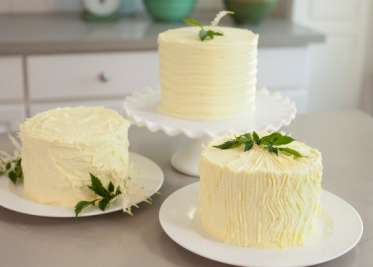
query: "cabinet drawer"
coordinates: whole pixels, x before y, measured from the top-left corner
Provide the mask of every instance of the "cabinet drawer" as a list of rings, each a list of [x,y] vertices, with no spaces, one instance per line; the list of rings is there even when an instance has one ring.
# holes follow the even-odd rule
[[[159,82],[158,59],[157,53],[155,52],[137,52],[115,53],[87,54],[32,56],[28,58],[29,86],[31,99],[71,99],[88,97],[111,96],[122,96],[129,93],[133,90],[148,86],[158,86]]]
[[[17,99],[23,99],[23,82],[22,59],[19,57],[0,57],[0,100]]]
[[[30,110],[31,116],[32,116],[40,112],[45,111],[51,109],[62,107],[67,107],[88,106],[102,106],[115,110],[121,114],[123,110],[122,105],[123,107],[124,98],[122,99],[110,100],[94,101],[88,100],[90,101],[67,101],[61,102],[39,103],[31,103],[30,106]]]
[[[26,112],[25,113],[25,108],[23,104],[0,104],[0,132],[6,132],[18,130],[18,127],[20,123],[24,121]]]

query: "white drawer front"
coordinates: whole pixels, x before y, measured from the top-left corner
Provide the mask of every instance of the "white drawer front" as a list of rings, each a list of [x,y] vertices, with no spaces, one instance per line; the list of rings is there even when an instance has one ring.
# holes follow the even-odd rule
[[[118,98],[117,100],[113,100],[91,101],[67,101],[61,102],[39,103],[31,103],[30,107],[30,111],[31,115],[32,116],[40,112],[45,111],[51,109],[63,107],[67,107],[88,106],[103,106],[117,111],[122,114],[123,108],[122,108],[124,100],[124,98]]]
[[[23,82],[22,59],[19,57],[0,57],[0,100],[15,99],[23,99]]]
[[[28,58],[29,86],[31,99],[69,99],[91,97],[126,95],[133,90],[148,86],[158,86],[159,82],[158,59],[157,51],[151,52],[137,52],[94,54],[88,54],[41,56],[32,56]]]
[[[18,130],[18,127],[20,123],[24,121],[25,117],[25,109],[23,104],[0,104],[0,132],[6,132]]]
[[[258,64],[258,88],[265,87],[278,89],[301,88],[307,86],[308,82],[308,72],[309,66],[308,59],[309,49],[301,47],[303,48],[289,48],[267,49],[259,49]]]

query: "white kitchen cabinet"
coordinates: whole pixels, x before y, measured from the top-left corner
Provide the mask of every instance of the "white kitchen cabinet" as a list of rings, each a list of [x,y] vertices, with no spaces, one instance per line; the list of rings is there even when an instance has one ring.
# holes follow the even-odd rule
[[[124,97],[133,91],[148,86],[159,88],[159,68],[158,55],[156,51],[144,51],[142,52],[102,53],[94,54],[69,54],[47,55],[32,55],[26,56],[24,62],[21,57],[8,57],[0,58],[0,83],[1,87],[0,106],[0,132],[10,129],[14,129],[26,116],[33,115],[39,112],[54,108],[68,106],[105,106],[121,112]],[[305,47],[271,48],[259,48],[258,62],[258,88],[266,87],[273,91],[278,91],[295,101],[299,112],[306,112],[308,100],[308,59],[309,49]],[[23,89],[24,75],[27,75],[26,82],[27,88]],[[26,62],[25,68],[21,65]]]
[[[23,79],[22,58],[20,57],[0,57],[0,100],[18,100],[23,99],[24,95],[23,83]]]
[[[70,100],[79,98],[108,97],[125,96],[134,90],[149,86],[159,86],[158,56],[156,50],[149,52],[102,53],[98,54],[75,54],[31,56],[27,58],[28,77],[29,85],[29,94],[31,100],[62,99]]]
[[[148,86],[159,87],[159,66],[157,52],[139,52],[94,54],[32,56],[28,58],[29,92],[32,109],[33,101],[43,100],[62,101],[60,100],[88,99],[106,97],[126,96],[134,90]],[[296,101],[300,111],[307,111],[307,93],[306,89],[308,85],[308,47],[296,47],[294,48],[259,49],[258,88],[266,87],[271,90],[277,91],[287,90],[291,99]]]
[[[18,127],[20,123],[24,121],[26,115],[25,110],[25,108],[23,104],[1,104],[0,107],[0,132],[9,132],[18,130]]]

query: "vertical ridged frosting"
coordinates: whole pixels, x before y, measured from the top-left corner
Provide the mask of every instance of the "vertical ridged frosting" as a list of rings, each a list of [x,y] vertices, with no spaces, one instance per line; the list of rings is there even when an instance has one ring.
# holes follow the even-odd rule
[[[281,154],[277,156],[256,145],[248,152],[244,152],[242,147],[224,150],[212,147],[212,145],[220,144],[221,140],[205,148],[201,156],[200,169],[200,183],[199,212],[203,228],[213,237],[219,240],[236,245],[262,248],[299,246],[303,244],[306,237],[311,233],[314,219],[318,212],[321,189],[322,169],[321,153],[311,148],[300,142],[294,142],[286,146],[297,150],[306,156],[298,159]]]
[[[161,100],[159,108],[160,112],[173,116],[190,119],[222,119],[231,117],[244,112],[252,112],[255,107],[256,78],[257,70],[257,50],[258,36],[250,31],[243,29],[224,27],[213,27],[214,30],[225,34],[208,41],[201,41],[198,36],[199,28],[195,27],[184,27],[163,32],[158,36],[160,64]]]
[[[101,178],[105,186],[111,181],[116,185],[122,186],[128,175],[128,131],[129,123],[114,111],[100,107],[78,107],[76,108],[60,108],[40,113],[25,121],[20,127],[20,136],[22,143],[22,167],[24,175],[24,191],[27,197],[37,202],[68,207],[73,207],[79,200],[91,200],[95,197],[87,187],[90,183],[90,172]]]

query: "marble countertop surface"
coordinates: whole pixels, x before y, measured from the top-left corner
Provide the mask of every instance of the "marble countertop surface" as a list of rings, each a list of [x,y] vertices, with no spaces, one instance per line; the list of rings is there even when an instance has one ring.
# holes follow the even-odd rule
[[[116,23],[88,23],[83,21],[78,14],[61,13],[55,14],[0,15],[0,55],[25,54],[71,53],[90,52],[132,51],[157,49],[157,34],[167,29],[184,26],[180,23],[155,23],[145,15],[140,15],[124,17]],[[299,25],[288,19],[280,18],[269,18],[260,26],[240,25],[260,34],[259,47],[291,47],[306,46],[313,43],[321,43],[325,41],[324,35],[311,29]],[[198,15],[201,20],[207,22],[214,17],[214,13],[205,12]],[[232,26],[232,19],[226,18],[222,24]]]
[[[168,238],[161,228],[158,221],[158,213],[160,205],[169,194],[181,187],[197,181],[198,178],[183,175],[172,169],[169,160],[174,150],[185,138],[180,136],[171,138],[161,133],[149,133],[144,129],[132,128],[130,132],[131,150],[138,152],[152,159],[161,166],[165,174],[165,182],[160,196],[154,198],[153,205],[141,204],[132,217],[120,212],[96,217],[72,219],[63,219],[45,218],[23,215],[0,207],[0,266],[5,267],[61,267],[72,266],[109,267],[113,266],[192,267],[227,266],[198,256],[184,249]],[[322,113],[299,115],[287,130],[299,139],[321,150],[323,157],[324,170],[323,183],[324,188],[351,203],[361,215],[364,223],[364,234],[357,247],[341,257],[319,266],[332,267],[362,267],[373,266],[373,178],[373,142],[368,141],[373,137],[373,118],[356,110],[348,112]],[[11,145],[5,134],[0,136],[0,150],[11,150]]]

